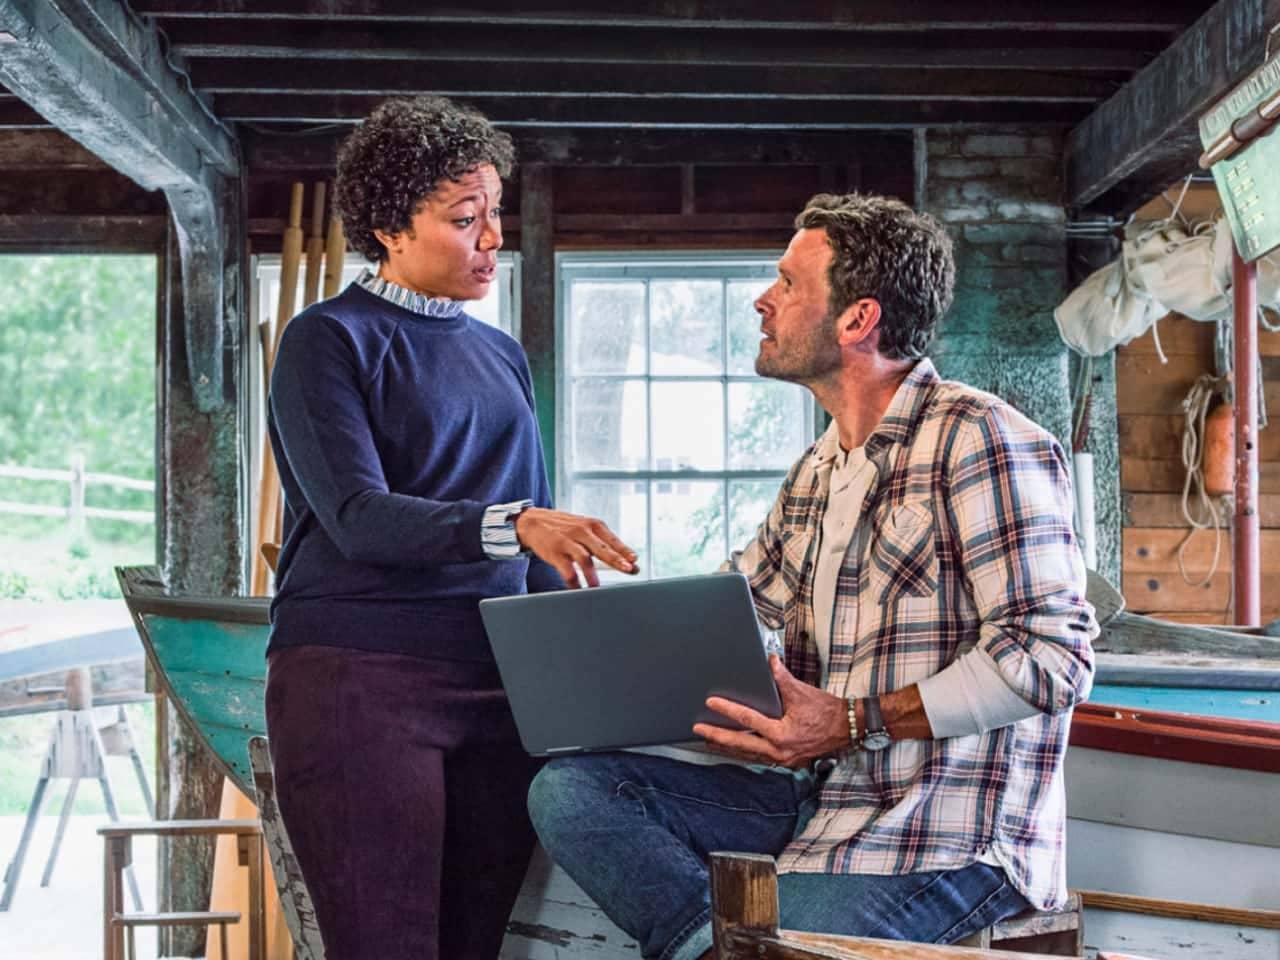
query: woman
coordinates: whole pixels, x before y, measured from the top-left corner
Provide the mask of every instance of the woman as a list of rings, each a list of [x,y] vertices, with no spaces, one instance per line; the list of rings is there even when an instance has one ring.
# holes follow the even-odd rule
[[[285,329],[271,381],[269,428],[287,503],[268,653],[267,722],[280,808],[313,901],[329,960],[496,957],[533,843],[524,797],[537,763],[522,752],[476,607],[482,597],[548,590],[597,582],[593,559],[632,573],[636,556],[600,522],[551,510],[527,361],[515,340],[463,313],[463,301],[483,298],[495,276],[501,236],[501,181],[514,161],[511,141],[479,115],[437,97],[385,102],[343,143],[335,194],[352,247],[378,264],[336,297],[307,309]]]

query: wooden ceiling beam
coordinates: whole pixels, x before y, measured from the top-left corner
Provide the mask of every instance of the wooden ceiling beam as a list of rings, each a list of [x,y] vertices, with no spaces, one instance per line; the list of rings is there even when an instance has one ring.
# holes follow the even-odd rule
[[[0,130],[0,169],[11,170],[19,169],[34,170],[104,170],[108,167],[101,159],[78,143],[56,129],[33,130]]]
[[[213,18],[378,20],[425,23],[455,23],[468,26],[524,24],[685,27],[728,27],[765,26],[776,29],[823,29],[851,31],[894,30],[933,31],[942,28],[990,27],[1048,31],[1091,29],[1102,31],[1180,30],[1204,9],[1196,0],[1134,0],[1121,4],[1106,0],[1073,0],[1069,3],[1032,0],[1004,4],[994,17],[991,4],[980,0],[898,0],[890,5],[877,0],[849,0],[838,4],[817,0],[799,0],[783,5],[767,0],[668,0],[657,7],[647,0],[616,0],[605,5],[582,0],[525,0],[515,5],[506,0],[473,0],[465,4],[424,4],[417,0],[132,0],[138,12],[164,17]]]
[[[1147,34],[1049,33],[983,30],[947,31],[945,43],[926,43],[918,33],[879,33],[863,39],[847,37],[836,43],[828,30],[790,31],[707,29],[680,32],[662,28],[583,28],[527,25],[516,31],[485,31],[455,35],[430,24],[167,18],[157,22],[174,47],[184,58],[373,60],[485,63],[546,62],[552,63],[798,66],[814,68],[861,68],[1018,70],[1115,73],[1126,78],[1167,46],[1171,34],[1154,30]]]
[[[22,99],[10,94],[0,94],[0,128],[35,129],[52,127],[49,122]],[[0,52],[4,47],[0,46]]]
[[[338,61],[285,58],[274,60],[190,60],[190,73],[201,90],[211,93],[338,94],[394,95],[439,92],[462,97],[656,96],[727,99],[764,99],[783,97],[917,101],[921,99],[1074,102],[1095,102],[1114,93],[1121,81],[1089,75],[1066,76],[1050,71],[924,71],[900,69],[801,70],[785,67],[697,66],[674,64],[658,69],[646,64],[618,64],[605,69],[586,63],[493,63],[481,69],[465,61],[420,62],[368,61],[344,69]]]
[[[1065,146],[1067,207],[1076,210],[1095,210],[1122,216],[1136,209],[1168,184],[1196,170],[1201,147],[1198,128],[1199,117],[1263,61],[1268,30],[1280,21],[1280,0],[1220,0],[1163,53],[1071,131]]]
[[[834,163],[846,165],[910,164],[913,153],[912,133],[893,131],[825,132],[779,131],[763,136],[757,132],[738,130],[718,131],[713,138],[697,131],[632,129],[628,130],[544,128],[512,129],[519,164],[541,163],[562,166],[662,166],[696,163],[713,166],[726,165],[809,164]],[[337,146],[346,131],[334,130],[303,137],[247,130],[242,133],[246,165],[252,173],[320,171],[330,173],[335,169]]]
[[[809,99],[632,98],[603,97],[499,98],[454,95],[460,101],[476,107],[500,127],[515,128],[531,126],[689,128],[712,129],[755,128],[829,130],[884,129],[1010,123],[1044,126],[1073,124],[1086,115],[1093,103],[1086,101],[1036,102],[1009,98],[959,101],[924,98],[901,100],[814,101]],[[219,112],[230,121],[256,124],[286,122],[296,124],[355,123],[386,98],[379,94],[253,94],[223,94],[216,99]]]

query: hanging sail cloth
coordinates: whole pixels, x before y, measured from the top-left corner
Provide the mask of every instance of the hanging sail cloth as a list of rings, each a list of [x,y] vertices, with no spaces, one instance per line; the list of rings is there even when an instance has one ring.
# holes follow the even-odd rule
[[[1088,277],[1053,313],[1061,336],[1068,346],[1085,356],[1101,356],[1145,333],[1160,317],[1172,311],[1205,322],[1217,322],[1230,314],[1232,309],[1232,240],[1228,224],[1221,218],[1189,230],[1172,219],[1128,226],[1121,257]],[[1280,252],[1258,260],[1258,303],[1274,309],[1280,305]]]

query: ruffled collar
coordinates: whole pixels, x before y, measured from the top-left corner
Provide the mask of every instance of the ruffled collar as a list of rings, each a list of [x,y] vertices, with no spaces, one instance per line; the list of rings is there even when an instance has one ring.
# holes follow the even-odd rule
[[[429,297],[401,286],[378,276],[371,269],[365,268],[355,282],[366,291],[414,313],[429,317],[447,319],[455,318],[463,314],[464,302],[443,298]]]

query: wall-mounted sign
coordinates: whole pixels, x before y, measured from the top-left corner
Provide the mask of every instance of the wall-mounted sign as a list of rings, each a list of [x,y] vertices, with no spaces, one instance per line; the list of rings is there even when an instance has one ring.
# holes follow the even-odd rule
[[[1280,58],[1279,54],[1265,63],[1201,118],[1199,124],[1201,140],[1206,152],[1199,163],[1212,172],[1237,249],[1245,261],[1253,261],[1280,246],[1280,134],[1276,131],[1280,117]]]

